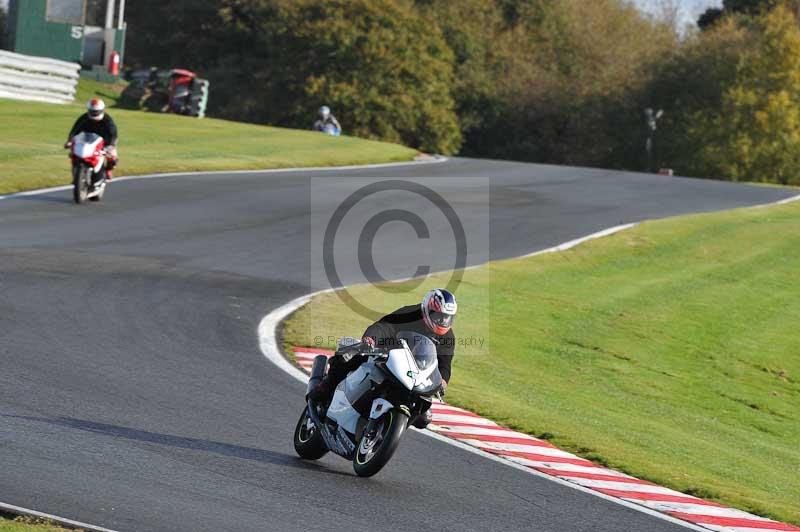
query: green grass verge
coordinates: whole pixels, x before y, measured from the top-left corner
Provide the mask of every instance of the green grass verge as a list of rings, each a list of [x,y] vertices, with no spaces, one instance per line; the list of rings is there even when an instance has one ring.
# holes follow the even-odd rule
[[[4,516],[0,515],[0,532],[75,532],[75,529],[67,529],[53,524],[47,520],[27,517],[20,517]]]
[[[704,214],[644,223],[634,229],[560,253],[498,262],[468,272],[458,292],[460,310],[455,332],[464,336],[483,329],[488,315],[491,334],[484,350],[473,347],[457,350],[448,400],[600,463],[673,488],[773,518],[800,524],[800,235],[800,202],[787,205]],[[368,323],[348,310],[334,294],[321,295],[289,319],[284,330],[285,345],[314,345],[314,335],[360,334]],[[412,293],[394,298],[365,285],[350,290],[359,301],[381,302],[383,311],[416,300],[424,290],[444,282],[437,276]]]
[[[103,99],[108,107],[115,107],[122,98],[122,94],[128,84],[124,81],[112,84],[108,84],[85,78],[80,78],[75,95],[75,100],[77,104],[83,105],[89,100],[94,97],[99,97]]]
[[[120,164],[115,175],[123,175],[165,172],[255,169],[356,164],[403,161],[411,160],[416,154],[414,150],[397,145],[348,137],[332,137],[313,132],[261,126],[211,119],[198,119],[187,117],[118,109],[110,109],[120,131]],[[82,105],[56,105],[0,100],[0,194],[70,183],[69,161],[63,146],[70,128],[83,109]]]

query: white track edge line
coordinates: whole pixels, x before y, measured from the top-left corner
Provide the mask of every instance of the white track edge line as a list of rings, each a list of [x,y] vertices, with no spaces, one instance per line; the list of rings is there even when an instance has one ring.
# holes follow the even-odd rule
[[[127,181],[170,177],[231,174],[237,175],[250,174],[263,174],[309,172],[332,171],[368,169],[375,169],[446,163],[450,158],[443,156],[436,156],[431,159],[427,158],[402,162],[318,167],[295,167],[266,169],[194,171],[132,175],[113,178],[112,183]],[[45,194],[73,189],[72,184],[0,195],[0,200]]]
[[[569,241],[559,245],[548,248],[543,250],[537,251],[517,257],[519,259],[528,258],[544,254],[565,251],[575,247],[585,242],[607,236],[635,227],[639,223],[635,222],[633,223],[623,224],[615,226],[575,239]]]
[[[277,339],[278,328],[281,322],[294,312],[308,303],[314,296],[333,291],[329,289],[315,292],[295,299],[277,308],[264,317],[260,322],[258,328],[259,345],[263,355],[270,361],[292,377],[306,385],[309,379],[308,375],[293,364],[283,355]]]
[[[118,532],[113,530],[70,519],[13,505],[0,502],[0,510],[10,513],[47,519],[72,528],[80,528],[94,532]]]
[[[800,194],[798,194],[798,195],[780,200],[774,203],[776,205],[781,205],[789,203],[796,201],[800,201]],[[767,206],[771,204],[766,204],[763,206]]]

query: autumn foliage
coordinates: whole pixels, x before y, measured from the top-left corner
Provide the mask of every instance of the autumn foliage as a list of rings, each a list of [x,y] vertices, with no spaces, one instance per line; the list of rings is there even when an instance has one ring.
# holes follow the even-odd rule
[[[140,65],[181,66],[198,70],[212,81],[211,114],[219,117],[294,127],[309,128],[319,105],[330,105],[349,134],[400,142],[429,152],[637,170],[646,169],[644,108],[664,109],[654,136],[652,165],[670,167],[680,174],[726,179],[799,183],[796,169],[800,143],[800,37],[796,0],[758,2],[727,0],[721,9],[703,15],[700,30],[679,32],[669,20],[645,15],[623,0],[207,0],[138,0],[129,10],[129,59]]]

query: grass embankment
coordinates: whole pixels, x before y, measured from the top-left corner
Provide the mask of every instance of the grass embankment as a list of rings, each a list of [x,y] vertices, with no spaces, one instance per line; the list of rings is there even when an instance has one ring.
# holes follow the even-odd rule
[[[124,99],[123,94],[129,83],[121,80],[116,83],[108,84],[85,78],[81,78],[78,83],[75,96],[76,104],[83,105],[92,98],[97,97],[102,98],[108,107],[112,107],[117,106],[119,101]]]
[[[0,532],[75,532],[75,529],[67,529],[50,523],[46,520],[26,517],[20,517],[14,518],[10,516],[4,517],[0,514]]]
[[[673,488],[800,525],[800,263],[800,202],[787,205],[691,216],[646,223],[615,236],[589,242],[567,252],[499,262],[472,271],[457,292],[461,306],[455,332],[470,336],[488,313],[491,327],[486,349],[459,348],[447,400],[539,437],[590,459]],[[314,335],[360,334],[366,324],[330,294],[321,296],[291,318],[284,331],[287,345],[313,345]],[[395,299],[364,285],[351,290],[359,301],[382,301],[384,311],[408,302],[441,281],[434,278],[410,296]],[[487,285],[492,297],[483,299]]]
[[[417,152],[403,146],[347,137],[334,138],[313,132],[261,126],[211,119],[202,119],[112,108],[109,112],[116,121],[120,134],[119,144],[121,161],[115,175],[123,175],[165,172],[258,169],[307,166],[324,166],[401,161],[411,160]],[[84,110],[82,104],[60,105],[29,103],[0,99],[0,194],[70,183],[69,165],[63,145],[74,121]],[[102,84],[81,82],[79,96],[83,101],[98,92],[111,100],[119,88]]]

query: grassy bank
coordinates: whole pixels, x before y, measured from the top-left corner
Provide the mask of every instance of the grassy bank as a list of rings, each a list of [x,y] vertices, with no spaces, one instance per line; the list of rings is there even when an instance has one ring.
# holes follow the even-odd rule
[[[0,514],[0,532],[74,532],[74,531],[52,524],[45,520],[26,517],[13,517],[9,515],[4,516]]]
[[[90,99],[94,97],[98,97],[102,98],[108,107],[118,106],[118,102],[124,97],[122,95],[128,85],[127,82],[120,80],[119,82],[110,84],[100,82],[85,78],[81,78],[78,83],[75,96],[75,100],[77,104],[83,105]]]
[[[448,401],[473,410],[593,460],[670,487],[800,525],[800,327],[800,201],[789,205],[714,213],[645,223],[627,232],[585,244],[566,252],[498,262],[471,271],[458,291],[460,309],[456,334],[470,336],[488,314],[491,332],[485,348],[466,347],[457,351]],[[292,317],[285,327],[286,345],[313,345],[316,335],[360,334],[367,323],[353,314],[332,294],[320,296]],[[409,303],[430,287],[442,282],[432,278],[411,295],[389,297],[365,285],[351,291],[360,300],[383,301],[383,310]],[[487,302],[483,296],[487,285],[492,295]]]
[[[210,119],[203,119],[127,110],[110,109],[120,131],[120,162],[116,175],[185,171],[255,169],[305,166],[321,166],[403,161],[412,159],[417,152],[402,146],[347,137],[335,138],[312,132],[260,126]],[[62,147],[70,128],[83,109],[81,105],[59,105],[28,103],[0,99],[0,194],[63,184],[68,184],[70,177],[68,160]]]

